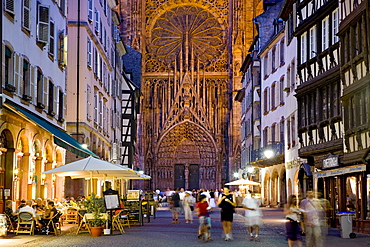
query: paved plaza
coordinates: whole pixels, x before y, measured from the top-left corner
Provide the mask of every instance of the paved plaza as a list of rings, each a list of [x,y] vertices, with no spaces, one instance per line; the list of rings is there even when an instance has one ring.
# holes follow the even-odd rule
[[[264,224],[261,228],[260,233],[261,242],[250,242],[247,236],[247,228],[245,225],[245,219],[242,215],[244,210],[238,208],[234,218],[233,241],[224,241],[222,238],[222,230],[219,210],[217,207],[211,215],[212,219],[212,235],[213,241],[207,243],[203,242],[197,238],[197,229],[198,223],[194,215],[194,224],[185,224],[185,220],[180,215],[180,224],[171,224],[171,212],[166,208],[161,208],[157,213],[156,219],[152,218],[150,223],[144,222],[144,226],[134,226],[125,229],[127,232],[121,235],[116,232],[114,234],[100,237],[92,237],[86,233],[76,235],[76,225],[70,224],[63,225],[63,232],[61,236],[45,235],[33,236],[21,235],[17,236],[10,234],[5,238],[0,238],[0,246],[40,246],[44,247],[57,246],[120,246],[141,247],[145,246],[149,247],[164,246],[186,247],[193,246],[218,246],[222,247],[229,246],[269,246],[274,247],[287,246],[285,235],[284,215],[282,209],[268,208],[263,208],[264,218]],[[338,229],[330,229],[327,237],[325,246],[345,247],[350,246],[370,246],[370,235],[358,234],[355,239],[346,239],[340,238],[340,234]]]

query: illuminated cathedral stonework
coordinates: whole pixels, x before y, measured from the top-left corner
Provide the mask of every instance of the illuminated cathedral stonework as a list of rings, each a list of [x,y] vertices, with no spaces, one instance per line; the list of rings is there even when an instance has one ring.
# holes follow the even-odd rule
[[[121,11],[125,19],[124,24],[126,43],[142,54],[141,101],[139,128],[139,145],[136,152],[137,157],[135,166],[143,168],[145,173],[152,176],[151,189],[162,189],[180,187],[187,189],[197,189],[201,188],[218,189],[226,182],[230,180],[230,175],[240,167],[240,103],[234,101],[235,94],[242,87],[240,69],[241,63],[246,55],[254,33],[252,18],[262,11],[262,1],[236,0],[232,1],[222,0],[217,1],[213,0],[204,1],[196,0],[154,0],[140,1],[130,0],[121,2]]]

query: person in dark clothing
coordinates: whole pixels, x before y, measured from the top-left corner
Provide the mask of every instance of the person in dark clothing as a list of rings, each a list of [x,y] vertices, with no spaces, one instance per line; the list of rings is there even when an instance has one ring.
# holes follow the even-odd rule
[[[12,202],[11,200],[7,200],[5,206],[5,214],[10,218],[11,222],[16,222],[18,221],[18,217],[17,214],[13,212],[12,207]]]
[[[173,219],[172,223],[179,223],[178,218],[181,209],[180,200],[180,196],[178,192],[178,189],[175,189],[175,192],[172,194],[171,199],[171,203],[172,219]]]
[[[233,219],[234,209],[236,206],[236,200],[235,195],[231,194],[228,187],[224,187],[224,194],[221,195],[217,203],[218,205],[221,209],[221,219],[225,235],[225,239],[223,240],[227,241],[232,240],[232,233],[231,235],[232,227],[232,223]]]

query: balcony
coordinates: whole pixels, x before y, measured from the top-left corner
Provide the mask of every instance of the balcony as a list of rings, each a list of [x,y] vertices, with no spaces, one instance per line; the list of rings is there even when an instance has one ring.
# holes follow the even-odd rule
[[[282,142],[277,142],[270,144],[261,148],[257,150],[252,151],[251,158],[251,163],[253,166],[262,168],[267,167],[278,164],[283,163],[285,159],[284,158],[284,143]]]

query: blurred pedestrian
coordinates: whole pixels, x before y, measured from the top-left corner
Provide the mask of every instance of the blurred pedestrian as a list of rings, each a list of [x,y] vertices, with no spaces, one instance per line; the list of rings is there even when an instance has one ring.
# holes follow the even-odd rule
[[[297,198],[295,195],[290,195],[288,198],[287,204],[284,205],[284,212],[286,216],[286,233],[289,247],[293,247],[296,242],[298,247],[302,247],[302,235],[301,237],[302,230],[300,226],[301,212],[300,208],[298,207]]]
[[[260,240],[258,233],[259,235],[259,228],[262,223],[262,212],[259,206],[258,200],[253,197],[252,196],[249,192],[243,200],[242,205],[245,210],[246,221],[250,235],[250,241],[255,241],[259,242]]]
[[[211,208],[215,208],[216,206],[215,197],[215,193],[211,188],[209,195],[210,193],[210,197],[209,202]]]
[[[232,240],[232,229],[233,215],[235,211],[236,203],[235,195],[231,194],[228,187],[224,187],[224,192],[225,193],[220,196],[218,201],[217,204],[221,209],[221,218],[223,229],[225,236],[224,240],[227,241]]]
[[[301,201],[300,207],[303,211],[304,221],[304,231],[306,235],[306,247],[323,247],[322,236],[322,232],[320,222],[320,211],[321,205],[319,200],[314,200],[314,193],[311,189],[306,192],[306,198]]]
[[[180,203],[180,197],[178,191],[178,189],[176,188],[174,193],[172,194],[170,204],[172,205],[170,206],[172,213],[172,223],[179,223],[178,219],[181,208]]]

